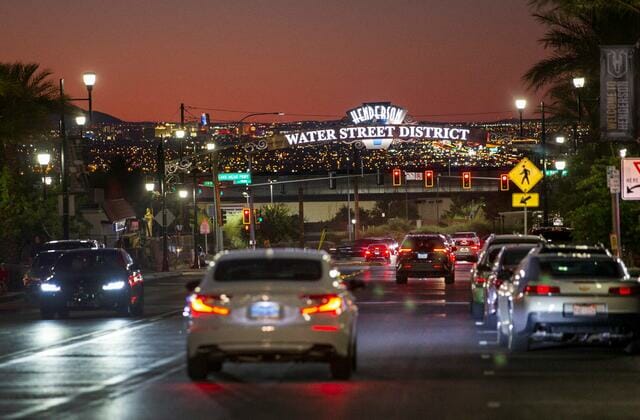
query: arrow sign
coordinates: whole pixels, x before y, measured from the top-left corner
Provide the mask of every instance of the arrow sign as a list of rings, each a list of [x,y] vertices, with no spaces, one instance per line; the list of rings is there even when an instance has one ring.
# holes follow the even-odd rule
[[[628,194],[632,194],[634,189],[638,188],[639,186],[640,188],[640,184],[630,187],[631,186],[626,186],[627,195]]]
[[[539,207],[539,193],[512,193],[512,207]]]
[[[622,185],[621,191],[623,200],[640,200],[640,188],[640,177],[640,158],[636,157],[622,159],[621,181]]]

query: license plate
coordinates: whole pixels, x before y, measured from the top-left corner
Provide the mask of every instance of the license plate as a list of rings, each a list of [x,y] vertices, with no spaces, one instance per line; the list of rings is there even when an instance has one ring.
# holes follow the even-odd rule
[[[596,316],[598,311],[597,310],[597,305],[593,304],[574,304],[573,307],[573,315],[576,316]]]
[[[417,255],[418,259],[427,259],[428,257],[428,253],[418,253]]]
[[[374,253],[375,255],[379,255],[380,253],[380,251],[379,250],[375,250]]]
[[[463,247],[464,248],[460,248],[460,252],[464,253],[468,253],[469,252],[469,248]]]
[[[276,303],[272,302],[266,302],[262,301],[251,304],[249,312],[249,317],[253,319],[275,319],[280,317],[280,305]]]

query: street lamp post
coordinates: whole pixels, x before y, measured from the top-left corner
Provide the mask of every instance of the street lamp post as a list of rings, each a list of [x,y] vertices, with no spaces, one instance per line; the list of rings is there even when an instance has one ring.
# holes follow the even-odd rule
[[[157,148],[157,165],[158,181],[160,192],[162,207],[162,271],[165,272],[169,271],[168,248],[167,223],[166,195],[165,174],[165,163],[164,142],[164,138],[161,137]]]
[[[523,132],[523,110],[525,109],[527,101],[524,99],[516,99],[515,101],[515,105],[519,112],[519,137],[522,138],[524,137]]]
[[[253,196],[251,186],[252,185],[248,184],[247,189],[250,213],[249,236],[250,234],[249,247],[255,249],[256,247],[255,231],[254,208]],[[242,139],[243,129],[243,122],[247,119],[251,117],[263,115],[279,115],[281,116],[286,115],[282,112],[265,112],[261,113],[253,113],[246,115],[238,121],[239,131],[239,135]],[[248,169],[247,171],[251,177],[252,169],[252,154],[250,151],[247,158],[248,160]]]
[[[62,207],[62,217],[63,239],[69,239],[69,203],[67,167],[66,156],[68,139],[66,130],[65,115],[64,78],[60,78],[59,81],[60,120],[59,124],[61,143],[60,157],[61,171]],[[88,97],[84,98],[70,98],[69,101],[88,101],[89,107],[89,121],[92,122],[92,90],[96,80],[96,74],[92,72],[87,72],[83,74],[83,80],[88,92]]]
[[[546,132],[545,105],[543,101],[540,102],[541,118],[541,138],[543,169],[542,187],[543,197],[543,226],[548,226],[548,195],[546,178],[547,164]]]
[[[581,106],[581,101],[580,90],[584,87],[585,83],[585,77],[574,77],[572,81],[576,92],[577,106],[577,121],[574,125],[573,135],[574,147],[574,153],[577,152],[578,146],[578,126],[581,122],[581,113],[582,115]]]

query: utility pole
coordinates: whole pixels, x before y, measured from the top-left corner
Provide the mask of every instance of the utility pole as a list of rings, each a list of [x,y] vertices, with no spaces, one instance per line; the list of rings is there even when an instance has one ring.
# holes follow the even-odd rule
[[[359,238],[360,223],[359,204],[359,184],[357,176],[354,180],[354,217],[355,221],[354,230],[354,240],[358,240]]]
[[[545,106],[544,102],[541,102],[541,140],[543,159],[543,172],[542,185],[543,213],[543,226],[548,226],[548,200],[547,177],[547,159],[546,136],[545,111]]]
[[[59,78],[60,110],[61,114],[60,119],[60,128],[61,145],[60,158],[61,162],[62,212],[62,217],[63,239],[69,239],[69,205],[68,180],[66,156],[67,148],[67,137],[64,107],[65,109],[64,90],[64,78]]]
[[[300,233],[299,242],[300,248],[304,248],[305,243],[304,220],[304,196],[303,198],[304,191],[303,187],[299,186],[298,190],[299,212],[298,211],[299,217],[299,225]]]
[[[165,173],[164,139],[161,137],[157,149],[157,169],[160,192],[162,204],[162,271],[165,272],[169,271],[168,250],[167,225],[166,200]]]

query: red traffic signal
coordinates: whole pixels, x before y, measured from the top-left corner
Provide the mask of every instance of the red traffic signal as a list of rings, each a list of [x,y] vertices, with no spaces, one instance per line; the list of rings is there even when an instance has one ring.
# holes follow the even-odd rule
[[[509,178],[507,174],[501,174],[500,177],[500,191],[508,191],[509,189]]]
[[[471,172],[463,172],[462,175],[462,188],[465,189],[471,189]]]
[[[427,170],[424,172],[424,176],[425,188],[433,188],[434,186],[434,171],[432,170]]]
[[[249,208],[243,208],[243,215],[242,213],[243,220],[243,224],[245,225],[249,225],[251,222],[251,213]]]
[[[393,169],[392,174],[392,185],[395,186],[401,186],[402,184],[402,175],[401,170],[396,168],[397,169]]]

